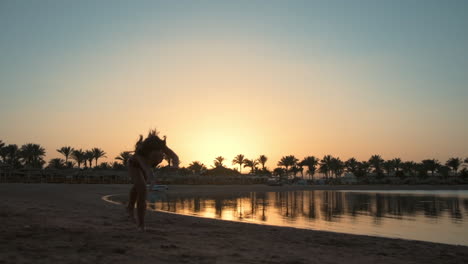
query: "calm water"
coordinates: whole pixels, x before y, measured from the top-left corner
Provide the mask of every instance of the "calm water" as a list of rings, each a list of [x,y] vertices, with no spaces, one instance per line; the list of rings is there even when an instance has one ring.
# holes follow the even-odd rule
[[[166,194],[162,192],[152,192],[149,197],[149,208],[183,214],[220,219],[310,229],[388,237],[438,242],[452,244],[468,245],[468,191],[381,191],[377,192],[363,191],[291,191],[287,192],[271,192],[261,193],[257,192],[235,195],[194,195],[190,196]]]

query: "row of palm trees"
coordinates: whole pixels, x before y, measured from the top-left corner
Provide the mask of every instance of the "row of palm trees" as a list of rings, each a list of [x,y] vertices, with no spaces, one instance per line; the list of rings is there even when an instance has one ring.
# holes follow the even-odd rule
[[[308,156],[300,160],[293,155],[284,156],[278,161],[277,166],[273,171],[269,171],[265,165],[268,160],[268,156],[262,155],[256,159],[248,159],[242,154],[238,154],[232,161],[232,165],[239,165],[238,173],[242,173],[242,168],[250,168],[250,174],[271,174],[281,176],[295,176],[299,173],[304,177],[304,168],[308,168],[305,173],[309,175],[312,179],[317,172],[320,173],[327,179],[340,177],[345,172],[351,173],[358,177],[366,176],[372,174],[378,177],[388,176],[392,175],[397,176],[411,175],[415,176],[422,175],[426,175],[428,171],[433,175],[437,172],[443,175],[447,175],[451,172],[457,174],[461,165],[464,163],[468,164],[468,157],[464,160],[456,157],[447,160],[445,165],[435,159],[426,159],[419,163],[411,161],[403,161],[399,158],[395,158],[390,160],[385,160],[379,155],[373,155],[366,161],[359,161],[353,157],[343,162],[338,156],[326,155],[320,159],[314,156]],[[193,161],[187,168],[195,174],[201,174],[207,170],[207,167],[199,161]],[[225,157],[219,156],[213,160],[214,168],[224,167]],[[261,165],[261,169],[257,166]]]
[[[15,144],[6,144],[0,140],[0,161],[15,168],[23,167],[36,168],[42,168],[46,163],[44,159],[46,152],[44,148],[38,144],[28,143],[19,147]],[[65,159],[57,158],[51,159],[49,162],[49,167],[60,168],[73,167],[74,163],[68,160],[75,160],[79,169],[83,163],[85,167],[92,167],[93,160],[96,167],[100,158],[106,157],[106,152],[99,148],[93,148],[89,150],[75,149],[69,146],[64,146],[56,151],[63,155]]]
[[[345,172],[352,173],[356,176],[365,176],[371,173],[377,176],[393,175],[397,176],[426,174],[429,170],[433,176],[436,172],[444,175],[450,172],[456,174],[463,163],[468,164],[468,158],[463,159],[456,157],[450,158],[443,164],[435,159],[426,159],[419,163],[411,161],[403,161],[399,158],[385,160],[379,155],[373,155],[366,161],[359,161],[354,158],[343,161],[338,157],[326,155],[321,159],[312,156],[308,156],[300,160],[293,155],[284,156],[279,160],[275,169],[271,172],[266,166],[269,157],[262,155],[254,159],[248,159],[242,154],[238,154],[232,161],[232,165],[239,165],[238,173],[242,173],[242,168],[250,168],[250,174],[272,174],[282,176],[295,176],[299,173],[304,177],[304,168],[308,168],[305,172],[312,178],[318,172],[323,174],[326,179],[339,177]],[[40,168],[44,165],[45,149],[38,144],[28,143],[19,147],[15,144],[6,144],[0,140],[0,157],[2,162],[17,168],[22,166],[36,168]],[[63,155],[64,159],[56,158],[49,160],[49,167],[58,168],[70,168],[76,165],[80,169],[82,164],[86,167],[98,166],[99,159],[106,157],[106,151],[96,147],[88,150],[76,149],[69,146],[63,146],[56,151]],[[196,174],[202,174],[208,170],[204,164],[198,161],[193,161],[186,169]],[[120,161],[119,165],[123,168],[131,156],[131,152],[123,151],[115,159]],[[213,169],[224,168],[225,157],[219,156],[214,159]],[[103,167],[108,168],[113,167],[104,162]]]

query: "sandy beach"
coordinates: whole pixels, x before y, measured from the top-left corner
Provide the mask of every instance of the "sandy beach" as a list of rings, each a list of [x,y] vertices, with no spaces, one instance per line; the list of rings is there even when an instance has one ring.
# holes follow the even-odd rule
[[[133,224],[128,221],[125,215],[123,206],[106,202],[101,199],[104,195],[125,193],[130,189],[130,185],[80,185],[58,184],[0,184],[0,263],[468,263],[468,247],[413,241],[278,227],[223,221],[157,212],[148,212],[146,217],[148,229],[145,233],[138,232]],[[449,190],[468,189],[467,186],[317,186],[293,186],[273,187],[261,185],[248,186],[171,186],[169,193],[205,193],[228,192],[271,191],[301,189],[328,189],[423,190],[440,189]]]

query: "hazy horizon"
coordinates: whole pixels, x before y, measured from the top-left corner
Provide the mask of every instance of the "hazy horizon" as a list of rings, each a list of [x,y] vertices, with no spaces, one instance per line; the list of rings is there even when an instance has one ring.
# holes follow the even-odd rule
[[[362,1],[195,1],[191,2],[149,1],[78,1],[1,1],[0,6],[0,22],[3,26],[0,40],[0,139],[8,144],[38,143],[47,150],[46,160],[62,156],[54,150],[64,146],[87,149],[101,147],[110,161],[122,151],[132,150],[138,136],[153,128],[168,136],[168,144],[179,154],[183,167],[196,160],[210,166],[216,156],[226,157],[226,166],[233,167],[231,161],[237,153],[253,159],[264,153],[268,158],[267,167],[274,168],[281,156],[294,155],[299,158],[311,155],[321,158],[327,153],[345,160],[351,157],[366,161],[371,155],[379,154],[385,159],[419,160],[433,158],[444,162],[451,157],[468,158],[468,66],[467,1]]]

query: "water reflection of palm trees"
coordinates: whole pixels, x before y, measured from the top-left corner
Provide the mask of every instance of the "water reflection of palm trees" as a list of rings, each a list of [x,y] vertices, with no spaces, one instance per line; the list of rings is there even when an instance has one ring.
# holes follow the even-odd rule
[[[345,215],[353,218],[362,217],[371,217],[374,224],[380,224],[385,218],[404,219],[420,216],[431,219],[435,219],[442,216],[449,216],[454,222],[458,222],[468,215],[468,199],[453,196],[417,195],[376,193],[363,193],[328,191],[289,191],[291,192],[249,193],[238,195],[197,196],[185,197],[178,197],[164,196],[152,197],[152,202],[157,209],[173,212],[179,212],[206,216],[211,211],[216,218],[229,219],[265,221],[271,218],[277,219],[279,217],[285,221],[292,222],[299,218],[307,219],[311,221],[319,219],[329,222],[339,222]]]

